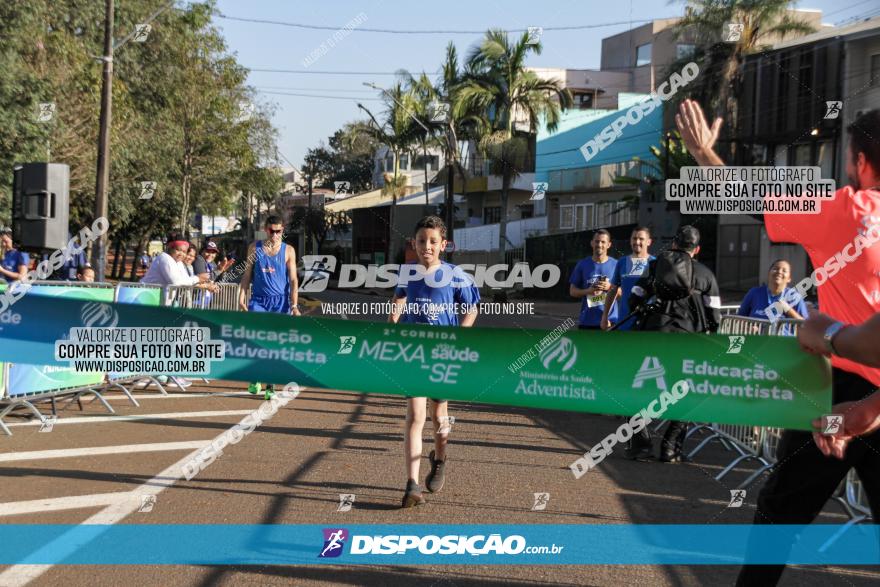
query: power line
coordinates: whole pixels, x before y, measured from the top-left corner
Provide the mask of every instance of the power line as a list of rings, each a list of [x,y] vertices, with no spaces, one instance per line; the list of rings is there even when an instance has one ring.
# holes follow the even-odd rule
[[[312,98],[333,99],[341,100],[364,101],[382,101],[377,98],[364,98],[340,96],[320,95],[311,94],[293,93],[272,91],[262,90],[258,90],[258,92],[264,94],[277,95]]]
[[[398,75],[398,72],[380,72],[358,71],[337,71],[315,70],[292,70],[284,69],[262,68],[246,68],[250,71],[255,72],[290,73],[291,74],[310,74],[333,75],[371,75],[394,76]]]
[[[346,88],[322,88],[300,87],[278,86],[264,86],[256,86],[256,89],[278,90],[293,91],[319,91],[342,92],[363,93],[361,94],[375,95],[373,91]]]
[[[862,1],[827,13],[822,15],[824,19],[831,15],[846,11],[866,3],[876,1],[874,0],[862,0]]]
[[[475,30],[412,30],[354,27],[345,30],[350,33],[354,32],[369,33],[410,35],[419,34],[441,34],[450,35],[454,34],[469,35],[484,35],[487,29]],[[218,13],[217,16],[222,19],[261,24],[265,24],[298,28],[312,30],[321,30],[336,31],[343,29],[337,26],[318,25],[262,19],[257,19],[238,17]],[[681,17],[665,17],[659,18],[632,20],[584,25],[578,25],[551,27],[539,27],[544,31],[561,31],[584,30],[637,23],[644,23]],[[512,33],[528,32],[528,28],[507,29],[505,32]]]

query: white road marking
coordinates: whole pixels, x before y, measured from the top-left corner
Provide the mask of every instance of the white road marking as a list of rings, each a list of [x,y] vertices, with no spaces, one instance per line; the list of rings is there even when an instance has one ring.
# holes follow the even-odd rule
[[[197,449],[171,465],[142,485],[131,492],[132,495],[138,496],[138,500],[130,499],[114,503],[85,520],[81,525],[114,525],[140,508],[145,495],[157,495],[184,477],[184,466],[197,457],[201,449]],[[0,574],[0,587],[23,587],[39,577],[52,568],[54,564],[24,564],[10,566]],[[38,557],[42,554],[56,554],[63,553],[69,555],[73,554],[84,545],[71,540],[68,531],[36,551],[33,556]],[[211,442],[217,441],[230,431],[224,430],[221,434],[217,435]],[[244,410],[235,413],[252,414],[254,410]],[[233,412],[218,412],[225,415]]]
[[[208,445],[210,441],[199,441],[173,442],[93,447],[52,450],[17,452],[0,454],[0,463],[7,462],[33,460],[52,459],[72,457],[117,454],[122,453],[150,452],[197,449]]]
[[[63,510],[99,507],[135,499],[134,495],[129,491],[124,492],[117,492],[64,497],[4,503],[0,505],[0,516],[20,515],[32,513],[38,513]]]
[[[135,398],[139,401],[143,399],[154,399],[193,398],[218,397],[247,397],[253,395],[245,391],[246,392],[222,392],[200,393],[171,393],[164,395],[158,393],[154,394],[142,395],[138,394]],[[127,397],[120,392],[113,390],[103,393],[104,399],[110,401],[129,401]]]
[[[204,418],[211,417],[245,415],[250,413],[254,410],[227,410],[221,411],[182,412],[116,416],[102,416],[65,418],[59,417],[54,426],[65,424],[75,424],[105,422],[116,422],[150,420],[178,419],[183,418]],[[10,427],[33,426],[40,426],[40,421],[36,420],[32,422],[12,423],[6,425]]]

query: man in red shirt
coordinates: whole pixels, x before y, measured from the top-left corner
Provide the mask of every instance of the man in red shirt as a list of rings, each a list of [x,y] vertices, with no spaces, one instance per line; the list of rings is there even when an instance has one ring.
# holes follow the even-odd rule
[[[820,214],[766,214],[763,219],[771,241],[801,244],[808,253],[813,267],[821,268],[831,259],[838,258],[839,271],[829,278],[830,271],[815,273],[820,310],[834,319],[823,335],[828,342],[845,324],[862,323],[880,311],[880,246],[870,246],[880,226],[880,110],[875,109],[860,116],[848,127],[849,139],[845,168],[851,184],[837,190],[833,201],[822,201]],[[869,434],[848,446],[842,460],[822,454],[809,432],[787,430],[783,435],[777,451],[777,464],[758,497],[754,524],[809,524],[814,520],[850,469],[855,468],[867,493],[874,519],[880,521],[880,431]],[[691,100],[684,100],[675,120],[686,146],[701,166],[725,165],[712,148],[720,132],[721,118],[709,126],[698,104]],[[880,370],[832,355],[833,403],[859,401],[872,394],[880,384]],[[742,568],[736,585],[776,585],[785,565],[747,565]]]

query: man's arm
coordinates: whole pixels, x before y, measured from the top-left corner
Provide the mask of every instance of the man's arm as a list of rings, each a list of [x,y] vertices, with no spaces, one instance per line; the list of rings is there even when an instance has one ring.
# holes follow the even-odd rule
[[[248,248],[244,264],[244,272],[240,281],[239,294],[239,306],[243,311],[247,311],[247,297],[250,287],[252,276],[253,262],[255,254],[255,243],[252,243]]]
[[[713,148],[718,138],[722,122],[722,118],[717,118],[710,128],[698,103],[694,100],[686,99],[681,104],[675,118],[677,127],[688,151],[692,154],[700,166],[721,166],[725,165]]]
[[[704,307],[707,320],[707,328],[708,332],[716,332],[720,326],[721,318],[721,314],[720,310],[721,306],[720,290],[714,275],[706,269],[710,276],[710,282],[708,291],[702,293],[702,302]]]
[[[292,315],[301,315],[298,306],[298,289],[299,287],[297,271],[295,250],[293,246],[288,245],[286,248],[287,252],[287,256],[286,260],[290,286],[290,297],[291,311]]]
[[[833,338],[832,343],[836,352],[839,356],[870,367],[880,367],[880,314],[876,314],[861,325],[850,325],[840,329]],[[815,354],[828,355],[824,340],[825,330],[836,320],[822,313],[815,313],[798,328],[797,338],[802,347],[805,351]]]
[[[600,322],[600,326],[603,330],[607,330],[612,325],[608,319],[612,306],[621,295],[621,289],[619,286],[612,284],[605,299],[602,316]]]

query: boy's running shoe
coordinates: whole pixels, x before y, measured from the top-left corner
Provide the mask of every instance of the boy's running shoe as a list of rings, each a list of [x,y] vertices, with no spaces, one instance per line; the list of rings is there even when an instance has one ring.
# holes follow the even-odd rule
[[[410,508],[415,506],[424,504],[425,500],[422,494],[421,488],[415,480],[409,479],[407,483],[406,490],[402,502],[402,508]]]
[[[275,394],[275,385],[273,384],[268,384],[265,391],[264,399],[266,400],[270,400]]]
[[[262,388],[260,383],[250,383],[248,387],[248,392],[255,395],[259,393],[260,392]]]
[[[445,472],[446,458],[442,461],[435,459],[435,452],[433,449],[429,455],[429,460],[431,464],[431,469],[426,478],[426,486],[429,491],[433,493],[439,492],[443,488],[445,480]]]

